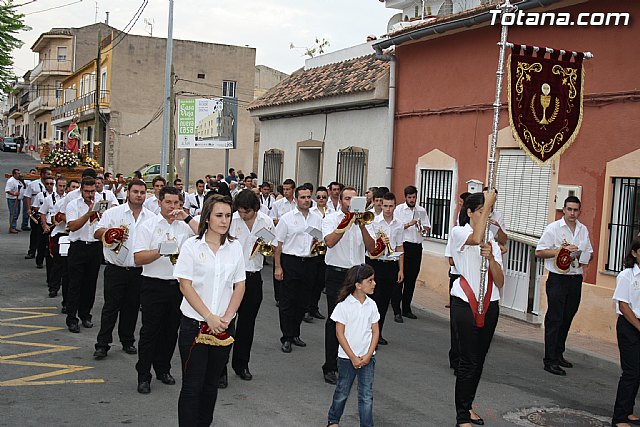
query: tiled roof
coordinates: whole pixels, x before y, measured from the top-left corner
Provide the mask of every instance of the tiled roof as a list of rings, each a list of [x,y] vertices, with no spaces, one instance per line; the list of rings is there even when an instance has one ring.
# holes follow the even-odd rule
[[[297,103],[335,96],[352,94],[362,92],[367,92],[375,90],[375,83],[389,73],[389,62],[375,59],[374,54],[314,68],[295,72],[248,106],[249,110]]]

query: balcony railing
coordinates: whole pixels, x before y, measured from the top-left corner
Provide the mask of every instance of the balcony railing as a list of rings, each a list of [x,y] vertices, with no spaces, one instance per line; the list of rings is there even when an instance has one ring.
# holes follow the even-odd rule
[[[52,111],[52,120],[68,117],[79,116],[86,112],[93,112],[95,108],[95,90],[76,99],[66,102]],[[100,97],[99,101],[101,109],[105,108],[109,108],[109,92],[100,90]]]
[[[54,97],[45,95],[46,96],[39,96],[29,103],[28,110],[30,113],[38,109],[53,109],[56,105],[56,100]]]
[[[31,77],[32,81],[36,79],[39,75],[43,73],[54,74],[66,74],[72,72],[72,62],[69,60],[62,60],[52,59],[50,60],[43,60],[33,69],[31,73]]]

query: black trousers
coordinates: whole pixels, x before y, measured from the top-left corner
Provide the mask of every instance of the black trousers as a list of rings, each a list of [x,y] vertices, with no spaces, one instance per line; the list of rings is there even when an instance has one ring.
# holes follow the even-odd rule
[[[619,316],[616,325],[618,345],[622,372],[618,385],[612,421],[612,425],[619,423],[627,423],[628,416],[634,413],[635,400],[640,386],[640,332],[628,321],[623,316]]]
[[[374,268],[376,285],[373,296],[373,298],[376,303],[380,316],[379,324],[380,336],[382,336],[382,331],[387,311],[395,288],[400,286],[397,282],[399,266],[397,261],[381,261],[373,259],[367,262]],[[394,307],[394,314],[397,312]]]
[[[280,290],[282,285],[282,281],[276,279],[275,276],[275,261],[274,263],[273,273],[272,280],[273,280],[274,298],[277,303],[279,303],[280,299]]]
[[[133,345],[135,341],[134,335],[140,306],[140,287],[142,267],[121,267],[111,264],[107,264],[104,271],[104,303],[101,315],[101,326],[97,338],[96,349],[101,348],[109,349],[113,340],[112,333],[117,320],[118,322],[118,334],[122,345]]]
[[[92,320],[91,311],[94,304],[97,280],[101,264],[102,256],[102,245],[99,241],[87,243],[81,241],[71,242],[69,249],[68,257],[69,285],[67,303],[67,316],[66,321],[67,325],[78,324],[78,317],[83,320]]]
[[[404,280],[402,285],[395,287],[392,303],[395,313],[395,307],[399,307],[401,302],[402,314],[411,313],[411,304],[415,288],[415,284],[420,270],[422,258],[422,245],[418,243],[403,242],[404,252]]]
[[[325,326],[325,362],[322,368],[324,372],[337,371],[337,361],[339,344],[336,335],[336,329],[335,322],[331,319],[331,315],[337,304],[337,299],[339,291],[344,281],[348,269],[327,265],[325,279],[327,306],[328,311]]]
[[[29,216],[30,234],[29,245],[28,250],[28,254],[33,256],[40,255],[39,250],[39,240],[42,233],[42,228],[39,222],[35,221]],[[40,263],[42,263],[42,257]]]
[[[315,277],[311,278],[310,282],[309,299],[307,307],[306,312],[310,313],[319,312],[319,303],[323,290],[325,286],[325,274],[326,268],[325,259],[325,255],[321,255],[317,257],[318,261],[316,273]]]
[[[305,258],[282,254],[281,261],[284,276],[280,290],[279,313],[281,333],[282,332],[281,342],[287,341],[300,336],[300,326],[307,306],[309,295],[310,280],[315,279],[318,262],[317,257],[313,257]]]
[[[557,365],[565,350],[565,345],[569,330],[573,319],[578,310],[581,298],[582,275],[562,275],[550,272],[546,284],[546,291],[548,306],[544,321],[545,327],[545,351],[544,362],[545,366],[550,365]]]
[[[57,234],[56,236],[52,237],[50,241],[52,258],[51,259],[51,267],[49,285],[49,290],[58,291],[62,288],[62,305],[65,306],[68,292],[68,282],[69,280],[68,275],[67,256],[60,256],[59,249],[59,240],[61,236],[66,236],[66,234]]]
[[[459,355],[456,339],[454,323],[450,314],[450,344],[449,359],[451,368],[455,369],[458,363]],[[449,291],[451,291],[453,284],[460,276],[460,275],[449,273]],[[449,293],[449,302],[451,305],[452,297]]]
[[[169,280],[140,276],[141,281],[140,290],[140,300],[142,307],[142,324],[139,337],[138,360],[136,367],[139,382],[151,380],[151,367],[158,375],[170,373],[171,363],[178,337],[178,331],[182,315],[180,309],[182,297],[177,280]]]
[[[255,325],[256,320],[263,298],[263,282],[260,271],[256,272],[246,272],[245,291],[242,301],[238,309],[237,316],[235,341],[233,346],[232,367],[235,372],[238,373],[247,368],[250,360],[250,354],[254,337]]]
[[[178,404],[178,414],[179,426],[185,427],[202,426],[207,426],[211,425],[218,392],[218,380],[225,367],[231,350],[231,346],[213,346],[205,344],[195,344],[194,340],[199,330],[199,321],[183,316],[182,315],[178,343],[182,365],[183,379]],[[233,321],[226,331],[233,336],[234,332]]]
[[[458,424],[470,423],[470,412],[482,373],[484,362],[494,334],[499,314],[499,306],[498,301],[494,301],[486,306],[485,324],[483,328],[476,327],[473,313],[468,303],[454,296],[451,301],[451,319],[454,324],[457,345],[459,352],[459,360],[455,372],[456,377],[455,392],[456,419]]]

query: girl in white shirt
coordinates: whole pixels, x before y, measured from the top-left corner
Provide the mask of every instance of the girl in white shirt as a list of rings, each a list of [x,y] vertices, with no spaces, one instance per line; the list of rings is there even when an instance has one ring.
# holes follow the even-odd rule
[[[328,426],[337,426],[343,413],[354,380],[358,376],[358,404],[360,420],[360,426],[365,427],[373,426],[373,388],[375,357],[375,350],[379,337],[378,323],[380,316],[375,302],[367,296],[373,294],[376,284],[374,278],[374,268],[366,264],[362,264],[351,268],[347,273],[337,301],[339,301],[330,317],[336,324],[336,335],[339,343],[338,360],[338,378],[332,404],[328,414]]]
[[[455,387],[456,425],[462,427],[471,427],[472,423],[480,425],[485,422],[473,411],[472,406],[482,372],[484,361],[492,340],[499,314],[499,290],[504,283],[499,246],[493,242],[493,236],[490,232],[487,244],[483,244],[486,225],[496,198],[495,192],[472,193],[465,200],[459,215],[459,225],[452,229],[450,235],[450,251],[460,277],[454,281],[451,292],[451,309],[452,335],[455,339],[451,347],[458,353],[458,361],[455,367],[456,382]],[[484,300],[484,309],[482,314],[478,315],[478,299],[481,276],[480,270],[483,256],[489,260]]]
[[[229,197],[214,194],[204,202],[198,231],[198,235],[186,240],[182,247],[173,275],[180,281],[180,289],[184,297],[180,308],[183,315],[181,322],[178,341],[183,370],[182,387],[178,404],[179,426],[211,425],[213,418],[213,414],[217,397],[218,381],[228,359],[231,348],[230,340],[226,339],[229,345],[212,345],[195,342],[198,334],[204,324],[208,326],[210,334],[234,334],[234,318],[244,295],[245,285],[245,271],[244,258],[237,255],[242,253],[242,245],[228,234],[232,215],[232,203]]]
[[[640,385],[640,289],[640,238],[636,237],[631,244],[630,250],[625,259],[624,265],[625,269],[618,274],[613,298],[616,302],[616,311],[618,315],[617,326],[617,336],[622,372],[618,385],[612,421],[612,426],[627,426],[640,424],[639,417],[635,415],[633,410],[638,389]]]

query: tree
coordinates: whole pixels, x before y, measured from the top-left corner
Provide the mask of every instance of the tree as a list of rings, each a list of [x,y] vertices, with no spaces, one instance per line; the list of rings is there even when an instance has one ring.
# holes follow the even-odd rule
[[[307,47],[299,47],[290,42],[290,49],[300,49],[304,50],[304,55],[312,58],[318,54],[325,54],[325,48],[329,46],[330,42],[325,38],[320,39],[316,37],[314,45]]]
[[[21,48],[23,42],[17,38],[17,34],[21,31],[29,30],[29,27],[24,24],[24,15],[16,11],[16,5],[13,5],[13,0],[0,0],[0,90],[7,92],[15,79],[12,68],[13,64],[12,50]]]

